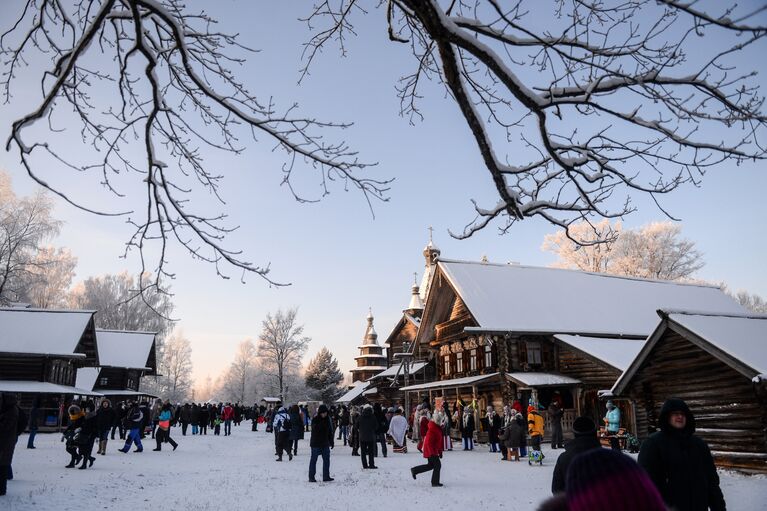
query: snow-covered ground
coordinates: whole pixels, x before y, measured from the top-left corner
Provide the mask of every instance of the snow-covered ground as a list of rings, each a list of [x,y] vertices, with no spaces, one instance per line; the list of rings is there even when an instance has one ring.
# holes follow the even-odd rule
[[[551,475],[557,451],[549,451],[543,467],[530,467],[526,463],[502,462],[497,454],[488,453],[485,446],[479,446],[472,452],[453,451],[444,454],[442,488],[431,488],[428,473],[413,482],[408,469],[424,460],[414,448],[406,455],[389,453],[389,458],[376,460],[379,470],[361,470],[360,457],[352,457],[348,447],[338,446],[331,452],[331,473],[335,482],[308,484],[308,439],[300,442],[298,456],[291,461],[274,462],[273,436],[261,430],[254,434],[246,423],[234,428],[232,436],[181,436],[179,427],[171,433],[180,444],[176,453],[165,446],[162,452],[151,452],[155,442],[147,438],[143,454],[119,454],[120,441],[110,441],[107,456],[98,456],[92,470],[64,469],[69,458],[56,434],[37,435],[35,451],[26,449],[27,435],[20,437],[14,460],[15,480],[9,482],[8,496],[0,498],[0,511],[40,510],[52,511],[109,509],[113,511],[145,509],[213,510],[310,509],[345,510],[368,509],[379,503],[381,509],[409,510],[424,509],[456,510],[477,509],[534,510],[549,493]],[[722,483],[729,511],[762,510],[767,499],[767,477],[722,473]],[[321,460],[318,465],[318,477],[321,478]]]

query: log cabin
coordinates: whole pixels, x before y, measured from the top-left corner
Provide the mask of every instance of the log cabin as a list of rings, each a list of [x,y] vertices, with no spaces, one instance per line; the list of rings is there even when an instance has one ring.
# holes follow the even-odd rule
[[[695,416],[696,434],[708,443],[718,465],[767,473],[767,316],[725,313],[711,313],[659,310],[660,321],[638,355],[612,388],[612,394],[629,399],[635,404],[638,437],[642,439],[659,428],[658,419],[661,406],[666,399],[673,397],[684,399]]]
[[[429,294],[415,341],[422,352],[429,353],[437,372],[435,381],[406,387],[406,391],[418,394],[416,399],[441,397],[451,403],[474,403],[475,414],[490,404],[498,411],[517,400],[526,408],[528,403],[544,410],[556,396],[565,408],[564,426],[567,431],[572,421],[579,413],[588,413],[598,420],[604,415],[604,404],[597,402],[598,391],[611,388],[628,361],[611,362],[608,342],[617,341],[637,353],[657,322],[656,309],[664,307],[743,313],[743,309],[718,288],[706,285],[684,284],[551,268],[438,259],[431,278]],[[632,416],[629,401],[618,404],[626,416]]]
[[[150,332],[109,330],[96,329],[96,338],[99,354],[99,367],[79,368],[77,375],[77,385],[83,388],[89,388],[109,398],[113,405],[121,401],[143,397],[156,397],[140,390],[141,377],[156,375],[156,333]]]
[[[95,311],[21,308],[0,308],[0,392],[10,392],[20,395],[20,405],[28,413],[37,403],[40,430],[54,430],[61,427],[65,406],[76,396],[101,396],[90,388],[80,388],[75,385],[77,368],[98,366],[99,359],[94,322]]]

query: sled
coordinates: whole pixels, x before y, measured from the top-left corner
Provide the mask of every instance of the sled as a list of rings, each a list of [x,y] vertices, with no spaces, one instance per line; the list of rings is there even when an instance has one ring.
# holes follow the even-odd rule
[[[538,450],[530,450],[528,456],[528,464],[531,465],[536,464],[541,465],[544,457],[542,451]]]

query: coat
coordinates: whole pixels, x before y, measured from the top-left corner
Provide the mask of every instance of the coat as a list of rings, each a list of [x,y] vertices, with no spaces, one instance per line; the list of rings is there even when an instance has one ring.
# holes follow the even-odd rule
[[[319,414],[312,419],[311,426],[310,447],[315,448],[319,448],[334,447],[334,429],[332,426],[331,418],[327,417],[323,420]]]
[[[116,423],[117,419],[117,415],[114,409],[110,406],[106,407],[100,406],[99,407],[96,412],[97,427],[99,434],[102,434],[110,429]]]
[[[443,451],[443,440],[441,427],[432,421],[429,421],[427,428],[427,432],[424,438],[423,445],[423,457],[428,458],[434,456],[441,456]]]
[[[524,429],[520,423],[516,420],[512,420],[507,429],[508,431],[508,435],[506,439],[504,444],[507,448],[516,449],[523,445],[524,445],[523,441],[525,434]]]
[[[300,412],[290,412],[290,432],[289,436],[290,440],[299,440],[304,438],[304,433],[303,420]]]
[[[473,434],[475,427],[473,414],[470,412],[464,412],[461,430],[462,438],[473,438]]]
[[[528,414],[528,433],[532,436],[544,436],[544,424],[545,424],[543,416],[538,413],[536,410]]]
[[[488,417],[489,437],[489,441],[492,443],[498,443],[499,438],[498,437],[499,432],[502,425],[502,419],[497,414],[493,413],[492,415]]]
[[[684,401],[672,399],[665,402],[659,416],[660,431],[656,432],[643,442],[639,453],[638,462],[647,473],[658,489],[666,504],[677,511],[721,511],[725,510],[724,498],[719,485],[719,479],[710,450],[706,442],[694,435],[695,419]],[[683,411],[687,417],[686,427],[682,430],[675,429],[669,423],[669,417],[672,411]]]
[[[616,406],[613,409],[607,412],[605,416],[605,420],[607,427],[607,432],[617,433],[620,427],[620,411]]]
[[[360,442],[376,442],[379,427],[379,423],[373,412],[372,408],[368,407],[364,407],[359,420],[359,426]]]
[[[0,466],[11,465],[17,439],[18,408],[16,405],[16,395],[4,394],[0,398]]]
[[[586,436],[577,436],[565,445],[565,452],[559,455],[553,473],[551,490],[553,494],[565,491],[565,485],[567,470],[571,462],[578,454],[595,449],[601,448],[601,443],[594,433]]]

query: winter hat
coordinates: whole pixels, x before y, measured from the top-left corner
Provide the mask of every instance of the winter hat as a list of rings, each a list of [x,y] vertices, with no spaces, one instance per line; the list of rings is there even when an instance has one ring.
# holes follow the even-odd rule
[[[395,408],[393,407],[389,407],[387,411],[387,413],[389,413],[394,414],[395,412]]]
[[[669,423],[669,417],[672,412],[681,412],[685,413],[687,420],[684,430],[681,432],[685,435],[692,435],[695,431],[695,419],[686,402],[681,399],[675,398],[670,398],[664,402],[659,415],[659,426],[662,431],[667,432],[672,432],[674,428]]]
[[[323,404],[318,407],[318,414],[321,413],[327,413],[328,411],[327,405]]]
[[[572,428],[575,437],[593,436],[596,435],[596,425],[594,421],[588,417],[580,416],[574,420]]]
[[[613,511],[618,508],[624,511],[667,511],[658,491],[649,477],[633,459],[614,450],[606,449],[594,449],[575,457],[567,470],[566,483],[566,492],[569,511]]]
[[[74,404],[72,404],[68,409],[68,413],[73,416],[76,415],[80,414],[81,410],[82,409],[78,406]]]
[[[527,409],[527,412],[528,414],[533,412],[535,411],[535,407],[533,405],[529,405]]]

